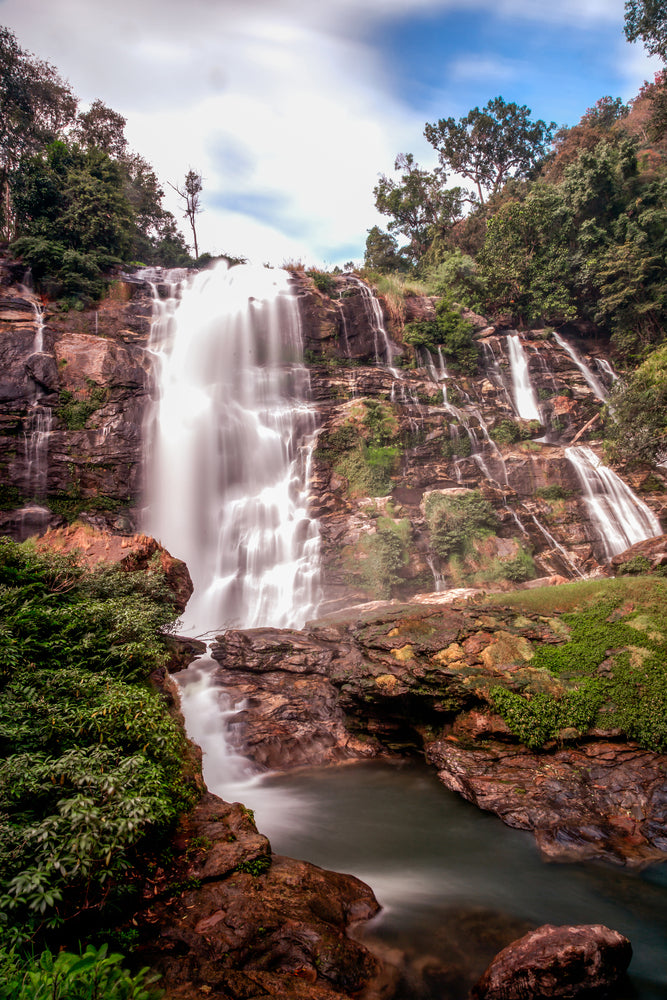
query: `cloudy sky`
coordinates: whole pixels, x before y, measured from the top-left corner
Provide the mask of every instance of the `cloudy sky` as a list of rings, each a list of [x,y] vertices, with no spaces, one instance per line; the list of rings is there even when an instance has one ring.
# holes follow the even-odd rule
[[[422,137],[425,122],[462,114],[498,95],[531,107],[534,117],[572,125],[603,94],[630,98],[659,65],[647,59],[641,46],[627,44],[622,32],[624,0],[196,0],[0,0],[0,22],[13,30],[23,46],[56,65],[84,103],[99,98],[126,117],[129,144],[153,164],[162,182],[180,183],[190,166],[204,174],[203,212],[198,225],[200,250],[241,254],[276,264],[296,260],[328,266],[362,258],[367,229],[383,221],[374,210],[372,190],[380,173],[392,173],[396,153],[412,151],[423,166],[435,165],[434,152]],[[166,199],[177,215],[177,200]]]

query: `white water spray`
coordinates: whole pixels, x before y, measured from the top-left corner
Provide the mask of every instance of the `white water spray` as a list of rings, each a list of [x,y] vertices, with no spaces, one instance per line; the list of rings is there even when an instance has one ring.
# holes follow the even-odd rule
[[[530,377],[527,358],[519,334],[507,336],[508,351],[510,359],[513,385],[513,394],[517,413],[522,419],[531,420],[541,420],[540,414]]]
[[[585,380],[600,401],[606,402],[607,396],[605,389],[589,367],[580,356],[573,346],[554,330],[553,335],[554,339],[559,346],[567,352],[584,377]]]
[[[661,534],[660,523],[655,515],[611,469],[603,465],[590,447],[580,446],[565,448],[565,455],[575,469],[584,490],[584,497],[592,520],[598,529],[608,559],[617,555],[636,543]]]
[[[204,632],[231,626],[246,628],[262,625],[299,628],[314,612],[318,601],[319,532],[307,509],[307,482],[314,438],[315,414],[308,402],[309,375],[302,363],[302,342],[298,309],[287,272],[244,266],[228,269],[220,266],[197,276],[158,316],[156,352],[158,396],[148,448],[148,501],[145,526],[170,552],[186,561],[196,588],[186,613],[187,631]]]

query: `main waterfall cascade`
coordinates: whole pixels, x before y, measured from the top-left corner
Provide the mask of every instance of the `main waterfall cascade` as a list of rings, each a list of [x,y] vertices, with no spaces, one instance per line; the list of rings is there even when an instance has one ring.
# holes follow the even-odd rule
[[[188,565],[195,587],[185,620],[187,631],[200,633],[231,626],[246,628],[262,625],[297,628],[316,612],[319,590],[319,532],[307,509],[308,474],[316,426],[315,413],[308,401],[309,375],[302,362],[302,341],[298,307],[287,272],[243,265],[228,269],[220,265],[172,288],[172,299],[157,312],[150,347],[155,355],[157,396],[147,439],[147,504],[145,528]]]

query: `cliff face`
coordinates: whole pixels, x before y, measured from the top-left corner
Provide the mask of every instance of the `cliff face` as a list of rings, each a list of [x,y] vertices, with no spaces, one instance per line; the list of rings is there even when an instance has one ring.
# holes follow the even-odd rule
[[[458,587],[508,588],[534,577],[572,578],[582,573],[606,573],[612,554],[618,564],[624,541],[610,554],[568,445],[590,447],[593,458],[600,453],[600,412],[613,375],[599,344],[577,358],[585,345],[566,329],[558,341],[548,330],[523,333],[520,346],[538,410],[533,421],[518,416],[508,331],[496,330],[474,315],[480,362],[476,375],[460,375],[445,367],[442,355],[409,349],[400,343],[405,322],[435,318],[435,299],[409,298],[393,312],[354,276],[339,276],[328,296],[318,291],[309,277],[298,271],[293,277],[300,304],[306,358],[319,425],[311,479],[311,504],[321,529],[325,610],[353,601]],[[77,517],[120,533],[137,531],[142,490],[142,449],[151,383],[151,357],[147,349],[155,294],[165,296],[165,287],[134,279],[119,281],[95,311],[61,313],[22,287],[6,262],[0,271],[0,460],[2,467],[0,530],[21,538]],[[469,539],[464,551],[447,553],[435,543],[429,493],[451,499],[477,490],[495,511],[495,521]],[[664,478],[658,469],[634,474],[631,484],[638,498],[659,518],[665,514]],[[389,537],[393,554],[389,575],[384,563]]]
[[[118,281],[96,311],[60,313],[18,283],[7,263],[0,271],[0,460],[2,464],[1,531],[20,537],[43,531],[49,524],[58,525],[87,510],[89,520],[128,534],[137,526],[132,512],[140,493],[142,424],[145,408],[149,364],[145,352],[152,310],[149,286]]]

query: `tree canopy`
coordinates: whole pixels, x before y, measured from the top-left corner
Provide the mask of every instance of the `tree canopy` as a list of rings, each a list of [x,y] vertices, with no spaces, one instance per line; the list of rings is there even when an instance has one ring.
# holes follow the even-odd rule
[[[77,99],[55,68],[24,50],[10,30],[0,26],[0,187],[3,195],[0,216],[5,238],[11,241],[12,251],[28,265],[44,291],[72,304],[90,302],[102,294],[110,267],[137,262],[171,266],[190,263],[191,259],[173,216],[162,205],[164,192],[150,164],[128,148],[124,117],[97,99],[87,110],[79,110]]]
[[[626,0],[625,7],[625,35],[629,41],[635,41],[641,39],[650,54],[658,55],[662,60],[667,62],[667,6],[664,0]]]
[[[525,176],[545,155],[556,127],[555,121],[547,125],[543,120],[531,121],[529,107],[507,102],[500,96],[489,101],[482,110],[475,106],[465,117],[456,120],[453,116],[425,126],[424,136],[437,151],[443,171],[451,170],[473,181],[480,202],[484,204],[485,194],[497,192],[511,176]]]

